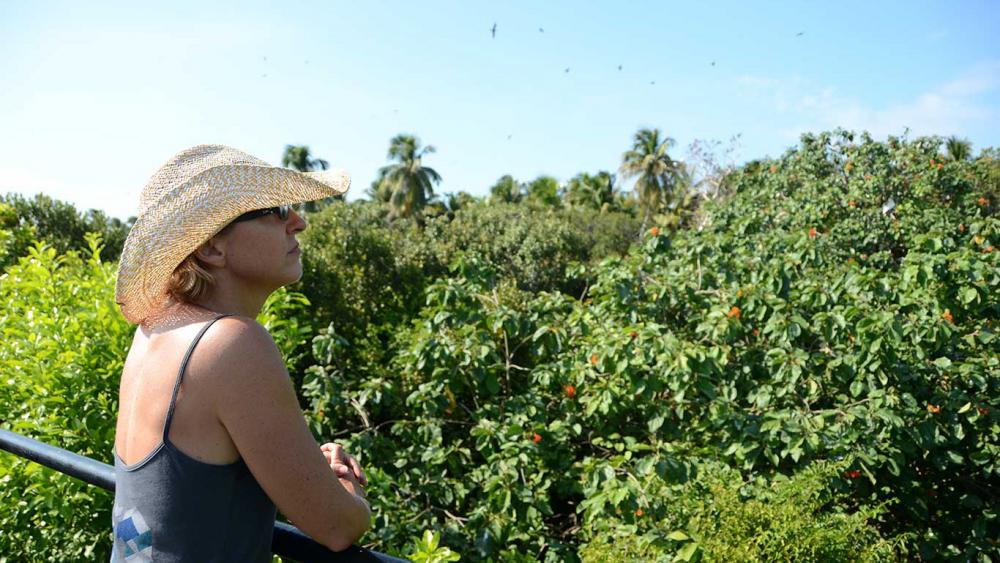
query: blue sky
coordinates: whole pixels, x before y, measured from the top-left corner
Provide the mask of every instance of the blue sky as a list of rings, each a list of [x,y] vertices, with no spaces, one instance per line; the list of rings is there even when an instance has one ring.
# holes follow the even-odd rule
[[[183,148],[200,143],[226,143],[278,164],[285,144],[302,144],[354,177],[350,200],[361,197],[384,161],[389,139],[399,132],[414,133],[438,151],[424,160],[444,177],[437,193],[465,191],[481,196],[504,173],[526,181],[545,173],[564,181],[582,171],[615,170],[638,127],[657,127],[678,142],[671,155],[684,160],[691,141],[740,139],[733,162],[782,154],[804,132],[844,127],[876,135],[957,135],[972,140],[975,150],[1000,144],[1000,7],[997,2],[387,2],[174,2],[2,2],[0,10],[0,191],[39,192],[123,218],[134,214],[143,184],[165,159]]]

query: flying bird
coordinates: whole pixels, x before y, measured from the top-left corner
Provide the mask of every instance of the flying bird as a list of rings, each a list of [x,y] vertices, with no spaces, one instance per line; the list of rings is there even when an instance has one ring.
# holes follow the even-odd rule
[[[544,33],[544,29],[541,27],[539,27],[539,31],[540,33]]]
[[[650,85],[655,85],[655,81],[650,81]]]
[[[622,69],[622,65],[618,65],[618,71],[621,71]]]
[[[567,66],[564,71],[566,73],[568,73],[570,70],[569,66],[568,68]]]
[[[711,63],[711,67],[712,65],[713,67],[716,66],[716,62],[714,61],[712,61]]]
[[[804,35],[804,32],[798,32],[796,35],[796,37],[798,37]]]
[[[494,23],[491,29],[491,34],[492,38],[495,38],[495,36],[497,28],[497,24],[495,23]]]
[[[507,136],[507,140],[510,140],[512,138],[512,134],[508,134]]]

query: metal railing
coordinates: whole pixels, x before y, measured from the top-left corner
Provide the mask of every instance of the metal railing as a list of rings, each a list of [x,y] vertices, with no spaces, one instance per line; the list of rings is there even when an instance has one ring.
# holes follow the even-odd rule
[[[0,448],[20,457],[30,460],[111,492],[115,491],[114,468],[107,464],[0,428]],[[272,553],[300,562],[320,562],[343,563],[368,562],[404,563],[404,560],[356,546],[340,552],[334,552],[306,535],[294,526],[275,521],[272,542]]]

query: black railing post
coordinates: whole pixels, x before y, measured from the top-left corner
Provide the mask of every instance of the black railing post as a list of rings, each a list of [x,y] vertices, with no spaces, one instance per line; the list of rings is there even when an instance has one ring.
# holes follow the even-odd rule
[[[20,457],[30,460],[65,474],[110,491],[115,491],[114,468],[107,464],[0,428],[0,448]],[[355,546],[340,552],[334,552],[309,537],[293,526],[279,522],[275,522],[272,544],[272,553],[297,561],[342,563],[371,562],[404,563],[404,560]]]

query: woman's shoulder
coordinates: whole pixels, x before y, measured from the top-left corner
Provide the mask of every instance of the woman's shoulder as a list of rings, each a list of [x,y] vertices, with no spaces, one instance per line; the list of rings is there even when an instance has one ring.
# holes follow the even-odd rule
[[[227,316],[217,320],[204,336],[207,351],[212,352],[204,355],[208,363],[226,366],[238,366],[266,360],[280,360],[280,354],[273,339],[266,329],[252,318],[240,316]]]

